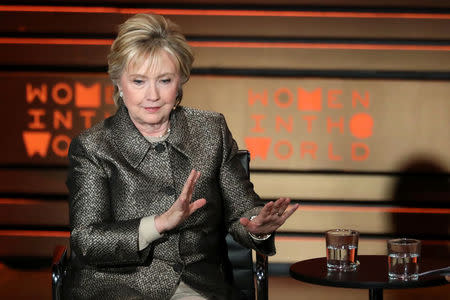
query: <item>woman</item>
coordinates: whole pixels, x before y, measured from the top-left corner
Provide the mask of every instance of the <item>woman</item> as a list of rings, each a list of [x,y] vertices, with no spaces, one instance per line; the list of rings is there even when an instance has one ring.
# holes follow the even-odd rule
[[[69,283],[64,290],[68,298],[83,299],[107,298],[160,299],[179,299],[186,296],[190,299],[234,298],[232,288],[225,283],[222,267],[224,260],[222,253],[225,233],[229,231],[238,242],[268,255],[275,254],[273,233],[297,208],[297,204],[288,209],[290,200],[283,197],[260,208],[256,204],[259,199],[235,155],[237,147],[222,115],[179,106],[182,96],[182,85],[189,79],[193,58],[192,52],[185,39],[174,24],[160,16],[140,14],[133,17],[120,26],[119,33],[111,48],[108,60],[110,76],[115,87],[114,99],[118,107],[116,114],[73,139],[69,152],[70,165],[67,183],[70,194],[71,244],[73,255]]]

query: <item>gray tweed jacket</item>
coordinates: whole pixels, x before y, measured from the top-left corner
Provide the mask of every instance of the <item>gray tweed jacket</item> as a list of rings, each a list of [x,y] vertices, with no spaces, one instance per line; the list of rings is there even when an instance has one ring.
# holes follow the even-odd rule
[[[254,242],[239,222],[241,216],[249,217],[258,213],[259,198],[253,190],[253,185],[246,179],[245,172],[236,156],[237,146],[221,114],[181,107],[171,113],[171,132],[166,141],[159,143],[149,143],[140,133],[131,121],[125,106],[121,105],[115,115],[87,130],[72,140],[69,152],[70,165],[67,182],[70,195],[71,248],[73,253],[68,278],[64,288],[66,299],[170,299],[180,280],[199,290],[209,298],[231,298],[230,289],[224,277],[224,236],[228,230],[238,242],[268,255],[273,255],[275,251],[273,238],[263,242]],[[196,186],[193,199],[206,198],[208,203],[192,215],[176,229],[169,232],[142,251],[138,251],[138,231],[140,220],[144,216],[162,214],[172,205],[180,193],[191,169],[199,170],[202,174]]]

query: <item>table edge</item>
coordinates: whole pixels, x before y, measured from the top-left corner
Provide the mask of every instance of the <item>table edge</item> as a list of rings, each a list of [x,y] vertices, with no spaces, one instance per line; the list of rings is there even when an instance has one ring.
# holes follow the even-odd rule
[[[324,286],[337,287],[343,288],[364,289],[401,289],[420,288],[440,286],[444,285],[449,284],[444,276],[432,276],[426,281],[409,281],[387,282],[349,282],[337,281],[324,278],[313,278],[309,276],[304,276],[293,271],[292,268],[297,262],[290,265],[289,271],[290,277],[296,280],[312,284]],[[320,257],[299,261],[300,262],[313,260],[326,259],[325,257]],[[375,256],[386,256],[384,255],[372,255]]]

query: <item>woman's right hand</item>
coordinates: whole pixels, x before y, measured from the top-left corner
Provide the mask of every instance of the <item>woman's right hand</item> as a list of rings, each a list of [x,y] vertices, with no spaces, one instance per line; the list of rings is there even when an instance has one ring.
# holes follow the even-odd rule
[[[155,226],[159,233],[161,234],[166,231],[170,230],[174,228],[180,224],[199,208],[203,207],[206,203],[206,199],[202,198],[195,201],[191,203],[192,195],[197,181],[200,176],[200,171],[192,170],[188,178],[185,183],[182,191],[175,203],[164,213],[160,215],[155,217]]]

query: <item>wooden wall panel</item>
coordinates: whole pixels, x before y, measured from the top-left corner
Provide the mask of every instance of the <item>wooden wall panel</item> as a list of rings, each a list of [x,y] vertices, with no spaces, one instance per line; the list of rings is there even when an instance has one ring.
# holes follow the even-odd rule
[[[289,44],[279,46],[273,43],[266,43],[262,45],[257,43],[230,45],[214,41],[213,47],[208,46],[207,42],[192,42],[196,59],[194,63],[194,68],[213,69],[233,68],[242,70],[249,69],[259,69],[263,75],[265,70],[277,70],[281,75],[285,71],[293,70],[340,71],[344,77],[347,71],[360,71],[363,77],[377,76],[377,71],[432,72],[448,72],[450,64],[450,46],[417,46],[418,50],[401,50],[404,46],[398,45],[399,50],[387,50],[392,46],[386,45],[384,49],[376,50],[371,46],[362,43],[361,47],[369,47],[363,51],[353,45],[327,44],[323,47],[316,44],[298,44],[291,48]],[[80,68],[105,68],[110,41],[65,39],[55,40],[44,38],[20,39],[0,38],[0,65],[22,67],[38,67],[49,68],[53,67]],[[438,49],[425,50],[429,47]]]
[[[395,185],[399,178],[387,176],[330,175],[314,174],[278,174],[252,173],[252,180],[259,195],[265,199],[271,199],[283,196],[299,200],[306,199],[318,200],[323,199],[329,200],[337,202],[342,201],[385,201],[390,199],[395,191]],[[67,195],[67,189],[65,185],[66,174],[66,170],[50,169],[30,169],[26,170],[2,169],[0,173],[0,193],[14,193],[54,195]]]
[[[275,7],[283,6],[306,7],[318,7],[323,8],[332,7],[351,8],[355,7],[384,8],[384,9],[392,7],[397,8],[450,8],[450,4],[445,0],[433,0],[426,4],[421,0],[366,0],[363,2],[356,0],[277,0],[275,4],[273,0],[186,0],[181,2],[186,5],[199,5],[203,6],[224,5],[230,5],[234,6],[239,5],[246,7],[270,6]],[[99,2],[94,0],[86,0],[82,1],[76,0],[48,0],[42,2],[49,4],[55,4],[59,5],[63,3],[67,4],[80,3],[94,4]],[[148,0],[111,0],[107,2],[117,5],[148,5]],[[180,0],[151,0],[155,4],[165,4],[172,7],[180,4]],[[21,3],[30,4],[36,4],[35,0],[22,0]],[[4,0],[3,3],[14,4],[18,2],[14,0]]]
[[[54,250],[57,246],[62,245],[69,247],[69,232],[30,230],[8,230],[0,229],[0,258],[4,257],[11,258],[29,257],[46,258],[53,256]]]
[[[48,41],[39,42],[36,44],[31,44],[24,43],[16,44],[10,43],[9,41],[1,43],[0,54],[1,54],[0,65],[6,66],[27,67],[56,67],[60,66],[67,67],[78,67],[83,68],[88,67],[104,67],[107,62],[106,57],[108,53],[109,46],[81,45],[76,46],[72,45],[54,44],[44,44]]]
[[[450,171],[450,133],[447,129],[450,116],[450,102],[447,96],[450,92],[450,87],[447,82],[433,82],[386,80],[307,79],[303,78],[195,77],[187,85],[185,95],[185,104],[219,111],[225,114],[238,144],[249,149],[254,159],[252,168],[301,170],[320,169],[331,169],[369,171],[400,172],[420,157],[436,162],[445,171]],[[360,117],[368,119],[367,128],[358,127],[354,121]],[[364,145],[366,155],[356,153],[355,147]],[[358,129],[367,130],[367,134],[358,133]],[[316,149],[308,154],[306,149]],[[315,106],[305,107],[313,102]],[[431,94],[434,100],[429,100]]]
[[[34,256],[43,257],[52,255],[54,247],[59,244],[68,245],[68,234],[57,232],[53,234],[49,232],[41,231],[36,231],[35,235],[32,231],[18,230],[14,231],[8,230],[0,230],[0,244],[9,246],[0,247],[0,257],[5,256]],[[277,255],[271,258],[271,263],[292,263],[299,260],[317,257],[325,252],[324,237],[291,238],[287,237],[276,237],[276,244],[278,251]],[[362,254],[385,254],[386,240],[380,239],[361,239],[360,245]]]
[[[295,214],[280,228],[280,232],[307,232],[320,233],[332,228],[351,228],[366,234],[373,234],[380,235],[384,234],[395,235],[399,233],[399,223],[396,221],[401,218],[415,219],[416,222],[428,222],[433,221],[437,223],[445,224],[450,221],[450,209],[420,209],[389,207],[339,206],[313,206],[306,204],[301,204],[299,211]],[[437,229],[430,226],[423,226],[421,230],[415,233],[419,236],[433,236],[439,238],[444,238],[447,233],[445,229]],[[438,213],[426,213],[429,211]],[[410,230],[409,234],[413,233]],[[401,211],[397,213],[396,210]]]
[[[85,9],[87,13],[65,12],[60,13],[40,11],[33,12],[21,11],[19,7],[17,11],[8,11],[6,7],[0,6],[0,18],[4,21],[0,26],[0,32],[4,33],[33,34],[50,34],[63,36],[64,35],[68,36],[73,35],[80,36],[81,34],[95,36],[106,36],[111,38],[116,32],[119,24],[126,20],[128,15],[104,13],[89,13],[90,7]],[[52,7],[56,10],[58,7]],[[39,9],[39,7],[34,8]]]
[[[353,175],[342,174],[338,175],[334,174],[284,174],[256,173],[251,177],[257,192],[264,198],[290,197],[296,199],[313,199],[317,200],[324,199],[337,201],[384,201],[390,198],[393,193],[398,178],[394,176],[373,175],[369,176]]]
[[[183,33],[189,37],[249,37],[314,39],[357,39],[367,39],[371,38],[409,40],[407,39],[441,40],[449,38],[450,18],[444,13],[420,13],[413,16],[405,13],[375,13],[353,12],[348,13],[340,11],[318,12],[305,9],[301,10],[249,10],[247,14],[239,10],[220,10],[214,15],[208,15],[196,8],[187,10],[192,16],[178,14],[178,10],[145,8],[139,12],[157,12],[162,11],[165,16],[179,25],[182,29]],[[116,12],[95,13],[91,7],[72,8],[72,10],[85,10],[85,13],[70,12],[71,8],[59,13],[38,11],[34,12],[18,11],[8,11],[0,5],[0,18],[4,21],[0,26],[0,32],[6,33],[31,34],[78,35],[82,34],[94,36],[113,37],[119,25],[131,14]],[[288,14],[293,16],[286,17],[281,15]]]
[[[395,176],[389,175],[351,174],[334,173],[329,174],[275,173],[264,173],[258,172],[251,175],[256,190],[263,198],[272,199],[283,196],[298,199],[329,200],[336,203],[350,201],[378,202],[383,201],[400,201],[404,204],[410,202],[410,204],[425,203],[441,203],[441,205],[447,203],[449,195],[448,180],[448,176],[434,176],[427,174],[419,176],[399,175]],[[417,196],[412,196],[415,192]]]
[[[270,262],[285,263],[293,263],[297,261],[323,256],[326,256],[325,252],[326,250],[324,235],[320,237],[307,237],[301,238],[279,237],[276,239],[277,255],[272,258]],[[359,242],[358,249],[358,254],[372,254],[381,255],[386,254],[386,240],[382,239],[366,239],[362,238]]]
[[[65,183],[67,171],[64,169],[12,169],[2,168],[0,171],[0,194],[12,195],[16,194],[19,195],[50,195],[57,196],[62,195],[66,196],[68,192]]]
[[[77,134],[115,112],[116,108],[111,97],[112,93],[112,86],[109,79],[103,74],[61,73],[0,73],[1,85],[5,90],[5,96],[12,100],[8,108],[16,113],[6,115],[0,122],[1,126],[12,128],[3,139],[9,146],[0,150],[4,157],[0,159],[0,164],[9,164],[58,165],[66,166],[68,162],[66,156],[71,138]]]
[[[168,17],[181,26],[186,34],[190,36],[211,36],[218,37],[222,36],[247,37],[296,38],[332,39],[341,38],[360,38],[365,39],[369,38],[402,39],[447,39],[450,34],[443,29],[450,27],[450,19],[430,19],[425,17],[421,19],[402,19],[404,20],[385,18],[364,18],[362,14],[354,17],[329,17],[321,16],[289,17],[291,18],[272,16],[273,17],[261,16],[256,17],[250,16],[199,16],[195,22],[188,16],[174,16],[168,15]]]
[[[263,199],[272,199],[283,196],[299,200],[326,200],[332,203],[347,202],[362,202],[373,203],[394,201],[399,190],[416,188],[425,186],[431,188],[427,193],[421,192],[430,204],[437,203],[445,203],[448,198],[448,186],[440,183],[437,187],[431,189],[436,181],[448,181],[445,176],[438,178],[426,175],[418,177],[414,180],[407,180],[407,186],[403,187],[405,177],[399,176],[373,175],[317,174],[261,173],[252,172],[251,177],[257,192]],[[67,170],[61,168],[55,169],[50,168],[42,169],[7,169],[3,168],[0,172],[0,194],[18,194],[67,195],[67,189],[65,184]],[[407,197],[412,201],[412,197]]]
[[[300,234],[309,233],[320,234],[331,228],[352,228],[365,234],[374,235],[388,234],[393,235],[398,231],[396,221],[399,216],[410,216],[418,221],[433,220],[449,221],[450,209],[400,207],[387,205],[363,206],[356,204],[341,205],[315,204],[300,201],[300,209],[280,228],[279,233],[295,233]],[[68,202],[62,198],[58,199],[8,198],[0,198],[0,225],[17,226],[36,226],[44,228],[49,228],[53,227],[68,230],[69,226],[68,207]],[[434,228],[426,228],[420,233],[436,237],[443,232]],[[322,220],[318,224],[317,220]]]
[[[53,226],[58,227],[66,227],[69,225],[68,202],[64,200],[48,200],[38,199],[16,198],[0,198],[0,225],[24,225],[28,226],[31,225],[49,227]]]
[[[64,232],[57,232],[37,231],[35,232],[23,230],[0,230],[0,244],[8,246],[0,247],[0,257],[19,257],[23,256],[32,257],[47,257],[52,255],[54,248],[58,245],[64,245],[69,246],[68,234]],[[277,255],[270,258],[270,262],[274,264],[290,264],[295,262],[301,260],[324,256],[325,248],[325,242],[323,236],[319,237],[307,237],[293,238],[280,236],[276,238]],[[360,238],[358,253],[363,255],[366,254],[374,254],[381,255],[386,253],[386,239],[372,239]],[[444,244],[440,246],[448,250],[449,244]]]
[[[284,237],[281,236],[276,238],[277,255],[270,258],[275,263],[292,263],[301,260],[324,256],[325,256],[325,242],[324,235],[314,237],[302,237],[298,238]],[[365,255],[372,254],[379,255],[383,255],[387,253],[386,245],[387,239],[379,238],[360,238],[358,246],[358,254]],[[437,241],[425,241],[423,245],[425,249],[432,247],[438,246]],[[439,246],[444,251],[450,251],[450,243],[445,244],[439,244]],[[442,261],[445,265],[446,256],[441,256]],[[435,260],[439,260],[438,256]]]
[[[403,172],[412,164],[420,160],[436,164],[436,173],[450,171],[450,134],[447,127],[450,116],[449,85],[444,81],[345,79],[254,77],[193,76],[185,87],[184,105],[222,112],[226,117],[232,132],[240,147],[249,149],[252,153],[252,168],[277,170],[336,170],[374,172]],[[7,165],[31,163],[37,165],[67,165],[66,155],[70,138],[115,112],[115,107],[111,100],[112,85],[105,74],[57,73],[12,73],[2,72],[0,86],[6,98],[14,100],[7,107],[17,114],[8,114],[0,122],[0,126],[12,128],[2,140],[10,146],[1,149],[0,164]],[[50,137],[43,149],[29,143],[30,135],[46,134]],[[253,142],[256,141],[269,140],[266,148]],[[315,108],[304,108],[302,103],[315,103]],[[370,123],[365,130],[366,121]]]
[[[392,71],[396,70],[415,71],[448,71],[450,63],[450,55],[448,51],[419,51],[413,50],[409,51],[391,50],[370,50],[332,49],[332,45],[324,49],[314,48],[314,44],[310,46],[314,49],[301,49],[273,48],[269,46],[261,49],[249,48],[232,48],[224,49],[219,47],[215,48],[210,48],[204,47],[195,48],[197,60],[194,66],[204,68],[258,68],[262,69],[267,68],[271,68],[315,70],[383,70]]]

